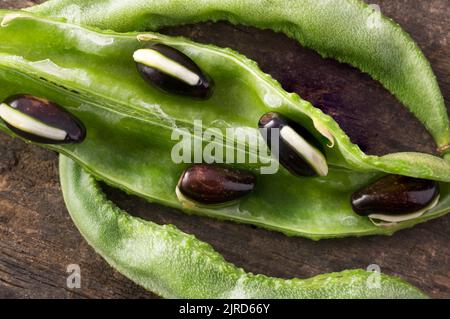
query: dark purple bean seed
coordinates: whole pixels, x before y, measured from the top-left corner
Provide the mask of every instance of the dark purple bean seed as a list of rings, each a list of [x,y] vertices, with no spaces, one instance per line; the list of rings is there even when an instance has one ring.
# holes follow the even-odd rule
[[[161,44],[156,44],[149,47],[138,50],[134,53],[134,59],[137,65],[137,68],[142,77],[148,82],[166,92],[171,93],[190,96],[203,99],[209,98],[212,94],[213,84],[212,80],[187,56],[183,53],[169,46]]]
[[[328,172],[328,167],[323,152],[322,146],[313,135],[300,125],[287,119],[278,113],[270,112],[262,116],[258,123],[259,129],[267,129],[267,134],[263,135],[269,148],[272,149],[272,134],[278,134],[279,152],[279,162],[294,175],[306,177],[325,176]],[[295,134],[290,134],[290,139],[303,139],[308,145],[307,149],[300,149],[293,146],[295,141],[288,141],[283,137],[282,130],[290,128],[290,132]]]
[[[246,171],[227,168],[215,165],[197,164],[187,169],[180,178],[178,185],[178,190],[184,197],[198,203],[208,205],[215,205],[228,203],[239,199],[249,194],[254,189],[256,180],[254,175]]]
[[[84,140],[86,133],[84,126],[80,121],[57,104],[44,99],[24,94],[12,96],[8,98],[1,104],[0,117],[5,123],[11,131],[24,138],[38,143],[53,144],[58,144],[79,143]]]
[[[354,193],[351,199],[351,203],[354,211],[361,216],[368,216],[376,214],[390,215],[394,216],[414,213],[424,209],[431,205],[439,195],[439,184],[435,181],[414,178],[396,175],[388,175]]]

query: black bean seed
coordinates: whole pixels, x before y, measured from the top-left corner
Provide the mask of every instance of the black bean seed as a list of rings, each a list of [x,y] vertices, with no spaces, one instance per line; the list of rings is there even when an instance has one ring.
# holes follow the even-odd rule
[[[156,44],[149,47],[138,50],[134,54],[134,59],[137,65],[137,68],[142,77],[148,82],[166,92],[171,93],[190,96],[203,99],[209,98],[212,94],[213,82],[190,58],[183,53],[169,46],[161,44]]]
[[[58,144],[79,143],[84,140],[86,131],[83,125],[80,121],[57,104],[44,99],[28,95],[22,94],[7,98],[0,106],[0,117],[5,123],[11,131],[24,138],[38,143],[51,144]]]
[[[354,193],[351,199],[351,203],[354,211],[361,216],[381,215],[396,216],[407,214],[411,214],[422,210],[430,206],[436,199],[439,195],[439,184],[435,181],[414,178],[396,175],[388,175]]]
[[[237,200],[249,194],[254,189],[256,180],[254,175],[246,171],[233,169],[215,165],[197,164],[187,169],[182,175],[178,184],[177,191],[187,199],[201,204],[210,205],[226,204]]]
[[[279,162],[294,175],[306,177],[325,176],[328,174],[328,167],[325,156],[322,151],[322,146],[313,135],[300,125],[289,120],[278,113],[272,112],[264,114],[259,121],[258,125],[260,129],[266,129],[266,134],[263,135],[269,148],[273,149],[272,140],[273,135],[278,144],[279,150]]]

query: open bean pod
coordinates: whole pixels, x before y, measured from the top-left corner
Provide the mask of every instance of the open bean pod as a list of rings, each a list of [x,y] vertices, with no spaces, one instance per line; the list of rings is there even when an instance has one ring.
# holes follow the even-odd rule
[[[16,95],[5,100],[0,106],[0,117],[10,130],[26,139],[39,143],[54,144],[81,143],[85,137],[85,129],[81,122],[59,106],[47,100],[27,95]]]
[[[81,144],[40,144],[69,156],[97,178],[128,192],[165,205],[208,216],[254,224],[288,234],[308,237],[314,239],[375,234],[387,234],[445,214],[450,210],[450,163],[439,157],[417,153],[401,153],[380,157],[368,156],[352,143],[335,121],[295,94],[288,94],[269,76],[261,72],[253,62],[231,50],[197,44],[181,38],[173,38],[155,34],[100,32],[26,13],[2,11],[0,15],[2,22],[0,30],[0,99],[4,101],[20,92],[52,101],[81,122],[87,135]],[[204,135],[195,138],[195,120],[201,120],[203,125],[202,133],[213,127],[218,138],[225,136],[226,128],[245,128],[259,137],[258,120],[268,112],[277,112],[310,133],[319,144],[328,167],[328,175],[311,178],[295,176],[282,167],[274,174],[262,174],[260,169],[277,162],[267,157],[256,162],[234,163],[232,169],[250,171],[257,178],[252,192],[227,207],[183,207],[175,191],[182,173],[192,167],[191,163],[175,164],[171,154],[178,142],[171,137],[179,134],[208,145],[209,139]],[[436,181],[440,187],[440,198],[435,206],[419,217],[385,228],[376,226],[365,216],[360,216],[353,211],[350,199],[352,194],[386,174],[395,174]],[[206,74],[213,79],[216,87],[208,101],[177,94],[168,94],[146,82],[137,71],[133,55],[136,51],[156,43],[172,47],[187,56]],[[0,129],[16,137],[18,133],[10,130],[4,121],[0,121]],[[255,155],[250,148],[244,154],[249,157]],[[229,146],[232,152],[237,152],[236,146]]]

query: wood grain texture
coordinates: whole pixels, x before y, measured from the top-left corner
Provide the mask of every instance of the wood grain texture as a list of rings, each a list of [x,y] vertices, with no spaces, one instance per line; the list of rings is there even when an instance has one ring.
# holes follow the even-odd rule
[[[0,298],[151,298],[155,296],[138,287],[109,267],[84,241],[71,221],[63,202],[58,181],[57,155],[0,134]],[[399,276],[436,298],[450,298],[450,251],[450,215],[403,231],[391,237],[353,238],[315,242],[300,238],[293,238],[248,226],[185,215],[177,211],[149,204],[138,198],[125,195],[119,191],[107,188],[110,198],[133,214],[160,223],[171,223],[211,244],[229,260],[249,271],[287,278],[304,277],[351,268],[365,268],[371,264],[378,264],[385,273]],[[387,92],[369,77],[350,67],[331,60],[325,60],[280,34],[243,27],[234,27],[225,23],[205,24],[166,29],[163,33],[189,36],[195,40],[234,48],[257,61],[263,69],[281,82],[287,91],[296,91],[335,118],[354,141],[370,154],[384,154],[395,151],[415,150],[433,153],[435,146],[431,138],[418,121],[410,114]],[[429,59],[439,80],[447,105],[450,106],[450,4],[448,0],[371,0],[381,6],[382,11],[402,25],[420,45]],[[66,285],[66,266],[77,263],[81,268],[81,289],[68,289]],[[26,6],[39,1],[0,1],[0,7],[9,8]]]

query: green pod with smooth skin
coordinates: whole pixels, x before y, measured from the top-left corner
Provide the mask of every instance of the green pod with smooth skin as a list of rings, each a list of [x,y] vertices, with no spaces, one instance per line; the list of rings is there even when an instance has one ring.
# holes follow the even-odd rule
[[[404,104],[424,124],[436,141],[440,153],[450,159],[450,134],[450,129],[446,107],[435,76],[429,63],[419,47],[413,40],[398,24],[381,14],[378,7],[367,4],[360,0],[337,0],[329,1],[307,0],[286,1],[248,0],[192,0],[187,7],[184,0],[161,1],[157,0],[51,0],[39,6],[31,7],[31,11],[50,16],[66,18],[68,21],[123,32],[157,30],[162,27],[209,21],[225,20],[235,24],[241,24],[281,32],[298,41],[306,47],[314,49],[324,57],[330,57],[352,65],[367,73],[380,82]]]
[[[133,33],[123,34],[89,29],[23,12],[0,11],[0,46],[0,99],[4,100],[20,92],[47,99],[59,105],[79,120],[87,130],[86,139],[81,143],[72,145],[40,145],[69,156],[97,178],[111,185],[154,202],[193,213],[255,225],[287,234],[317,239],[336,237],[388,234],[446,214],[450,209],[450,163],[441,158],[421,153],[397,153],[380,157],[367,155],[354,145],[333,119],[296,95],[287,93],[268,75],[260,71],[255,63],[231,50],[198,44],[182,38],[167,37],[156,33]],[[193,142],[209,145],[211,138],[201,134],[212,128],[219,139],[224,136],[227,128],[244,128],[259,137],[258,119],[267,112],[278,112],[308,130],[323,146],[329,167],[328,176],[306,179],[294,176],[281,167],[275,174],[262,174],[260,170],[277,162],[264,156],[259,163],[232,164],[235,168],[249,170],[258,176],[253,192],[234,205],[225,208],[203,207],[183,207],[176,195],[175,189],[182,173],[192,163],[175,163],[172,154],[180,142],[174,137],[185,136]],[[396,174],[440,181],[440,198],[437,205],[421,217],[386,228],[375,227],[367,217],[359,216],[351,210],[351,194],[387,174]],[[216,89],[208,101],[168,94],[148,85],[137,72],[132,53],[150,43],[164,43],[175,48],[188,56],[216,82]],[[195,120],[201,120],[203,125],[199,135],[195,134]],[[0,120],[0,129],[14,136],[13,132]],[[204,153],[210,159],[218,159],[210,154]],[[255,155],[249,149],[246,155]]]
[[[109,264],[133,281],[147,289],[167,298],[255,298],[259,299],[292,298],[359,298],[427,298],[424,294],[412,286],[397,278],[362,270],[351,270],[321,275],[308,279],[293,279],[287,280],[248,273],[228,262],[209,245],[185,233],[170,225],[160,225],[130,216],[107,199],[96,180],[73,161],[61,154],[60,159],[60,176],[62,189],[67,207],[73,220],[84,237]]]

